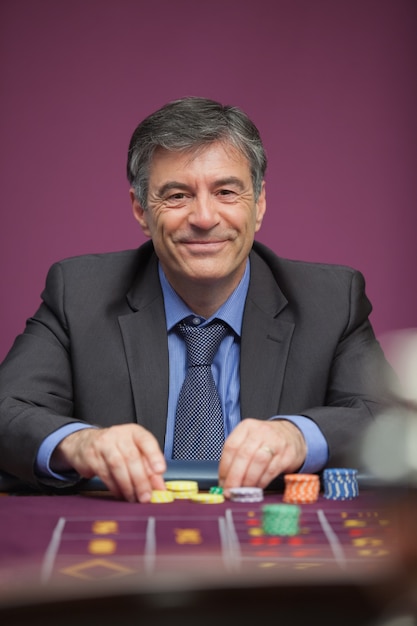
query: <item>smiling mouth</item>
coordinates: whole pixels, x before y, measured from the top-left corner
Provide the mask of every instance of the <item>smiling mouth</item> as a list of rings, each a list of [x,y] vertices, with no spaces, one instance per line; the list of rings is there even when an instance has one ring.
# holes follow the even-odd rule
[[[191,250],[196,252],[200,251],[205,252],[216,251],[224,246],[228,241],[229,240],[225,239],[220,240],[197,240],[183,241],[179,243],[184,246]]]
[[[223,240],[187,240],[183,242],[182,243],[194,245],[213,245],[223,243],[227,240],[225,239],[221,239]]]

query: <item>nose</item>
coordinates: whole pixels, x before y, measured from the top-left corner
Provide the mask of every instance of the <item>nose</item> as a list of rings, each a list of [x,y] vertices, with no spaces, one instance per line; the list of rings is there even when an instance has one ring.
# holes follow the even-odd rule
[[[209,194],[196,195],[191,205],[188,219],[190,224],[196,228],[204,230],[209,230],[218,224],[219,220],[219,217],[216,200]]]

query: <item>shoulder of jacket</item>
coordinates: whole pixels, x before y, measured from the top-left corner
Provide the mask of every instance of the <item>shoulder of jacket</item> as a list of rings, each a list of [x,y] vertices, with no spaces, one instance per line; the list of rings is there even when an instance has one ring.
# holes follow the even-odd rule
[[[268,247],[259,242],[255,242],[253,248],[254,252],[264,260],[268,264],[272,271],[287,272],[294,274],[305,273],[318,274],[322,273],[333,274],[341,274],[345,273],[351,277],[354,274],[360,274],[360,271],[350,266],[342,264],[308,261],[283,257],[279,256]]]

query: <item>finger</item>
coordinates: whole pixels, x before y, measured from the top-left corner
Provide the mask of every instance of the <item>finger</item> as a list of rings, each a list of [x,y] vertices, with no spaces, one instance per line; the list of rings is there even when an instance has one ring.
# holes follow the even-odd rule
[[[96,474],[105,485],[110,493],[112,494],[115,499],[119,500],[126,499],[118,487],[118,485],[113,479],[111,475],[106,471],[104,472],[97,472]]]
[[[161,475],[155,474],[153,474],[150,478],[152,489],[159,490],[166,490],[166,485],[164,479]]]
[[[92,448],[89,455],[91,476],[97,476],[106,486],[112,495],[117,499],[121,499],[124,497],[118,485],[118,482],[114,478],[109,470],[108,464],[102,454],[98,453]]]
[[[151,487],[148,475],[141,460],[141,453],[132,435],[141,427],[133,425],[114,426],[108,429],[102,429],[83,431],[68,437],[65,449],[66,453],[70,455],[74,467],[82,476],[89,478],[94,475],[98,476],[116,498],[123,498],[132,502],[141,498],[145,501],[150,500]],[[143,429],[144,433],[148,432]]]
[[[294,445],[285,437],[270,436],[265,440],[269,443],[261,443],[254,453],[250,462],[247,466],[247,470],[246,474],[243,478],[243,485],[265,487],[275,478],[284,472],[293,471],[295,454]],[[294,466],[298,467],[298,463]],[[269,432],[266,429],[265,433]]]
[[[125,499],[131,502],[135,501],[148,502],[151,498],[152,486],[151,477],[155,468],[160,471],[165,471],[166,463],[155,437],[137,424],[117,426],[111,428],[108,433],[104,433],[99,442],[99,449],[103,462],[106,467],[101,469],[102,473],[107,473],[107,481],[112,484],[113,492],[119,491]],[[160,480],[155,483],[160,485]]]
[[[259,443],[255,440],[251,438],[247,438],[243,442],[235,451],[232,459],[229,465],[227,473],[223,479],[223,486],[226,491],[231,487],[244,486],[256,486],[254,479],[250,477],[251,467],[255,464],[256,466],[252,471],[252,476],[257,477],[262,468],[259,465],[259,459],[255,462]],[[266,466],[264,453],[264,462],[263,466]]]
[[[114,472],[112,476],[117,476],[118,483],[126,498],[130,501],[150,502],[152,493],[152,477],[154,475],[148,461],[132,437],[126,441],[124,440],[119,443],[119,449],[122,459],[122,466],[115,467],[116,475]]]
[[[150,490],[149,482],[140,457],[140,452],[133,441],[131,424],[122,426],[116,426],[101,432],[99,436],[94,438],[92,448],[93,456],[96,460],[98,474],[109,487],[113,494],[132,502],[137,501],[142,493]]]
[[[100,470],[103,480],[110,486],[113,494],[119,493],[121,497],[130,502],[138,501],[141,494],[149,490],[149,483],[143,465],[138,457],[138,452],[131,446],[126,448],[126,444],[120,443],[107,448],[103,448],[101,454],[102,464]]]
[[[219,467],[219,479],[223,481],[223,486],[226,490],[233,486],[265,486],[280,473],[283,467],[280,461],[281,454],[283,447],[283,441],[276,424],[248,418],[238,425],[225,443],[224,456]]]
[[[155,437],[148,431],[141,427],[137,427],[132,432],[133,441],[143,456],[148,475],[155,474],[163,475],[167,470],[165,458]]]
[[[157,473],[153,473],[151,468],[148,463],[145,457],[143,459],[145,470],[150,481],[152,489],[162,490],[166,490],[165,480],[164,479],[164,475]]]
[[[161,490],[165,490],[166,488],[163,476],[167,468],[165,458],[160,450],[159,445],[155,437],[150,433],[144,429],[140,428],[133,431],[133,439],[136,445],[140,450],[140,458],[147,480],[143,480],[141,485],[137,483],[142,472],[142,467],[139,468],[137,464],[133,464],[131,468],[132,480],[136,485],[138,497],[142,503],[150,501],[153,489]]]
[[[279,468],[279,463],[275,449],[266,444],[263,443],[255,450],[246,468],[246,472],[243,478],[243,485],[248,486],[258,486],[262,487],[269,483],[274,477],[274,472]]]
[[[218,473],[219,485],[223,487],[229,475],[237,454],[241,446],[245,440],[244,433],[242,433],[238,426],[228,437],[225,442],[219,464]]]

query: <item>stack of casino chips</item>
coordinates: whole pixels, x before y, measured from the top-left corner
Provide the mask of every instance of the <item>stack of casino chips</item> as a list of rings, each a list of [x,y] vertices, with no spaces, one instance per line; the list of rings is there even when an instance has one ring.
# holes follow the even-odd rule
[[[190,496],[189,500],[193,502],[205,504],[218,504],[223,503],[225,499],[223,495],[219,493],[198,493]]]
[[[323,471],[324,495],[325,498],[331,500],[348,500],[356,498],[359,494],[357,479],[357,470],[346,468],[328,468]]]
[[[262,488],[254,487],[238,487],[234,488],[230,488],[230,500],[235,502],[252,503],[258,502],[262,501],[264,497]]]
[[[166,490],[153,490],[151,496],[151,503],[167,503],[172,502],[176,499],[188,499],[193,495],[198,494],[198,483],[195,481],[166,481]]]
[[[285,488],[283,498],[283,502],[293,504],[305,504],[317,501],[320,489],[320,485],[319,476],[314,474],[287,474],[284,476]]]
[[[267,504],[262,507],[262,529],[265,535],[292,536],[299,534],[299,529],[300,507],[293,504],[280,504]]]
[[[174,496],[172,492],[167,490],[153,490],[151,495],[151,499],[150,502],[153,503],[169,503],[174,501]]]
[[[172,481],[166,481],[166,489],[173,494],[174,499],[188,499],[192,496],[198,493],[198,482],[190,480],[177,480]]]
[[[210,490],[210,493],[200,493],[197,481],[183,480],[166,481],[166,490],[152,490],[151,503],[165,503],[172,502],[175,500],[189,500],[193,502],[208,504],[219,504],[224,502],[223,490],[217,486],[215,491]]]

